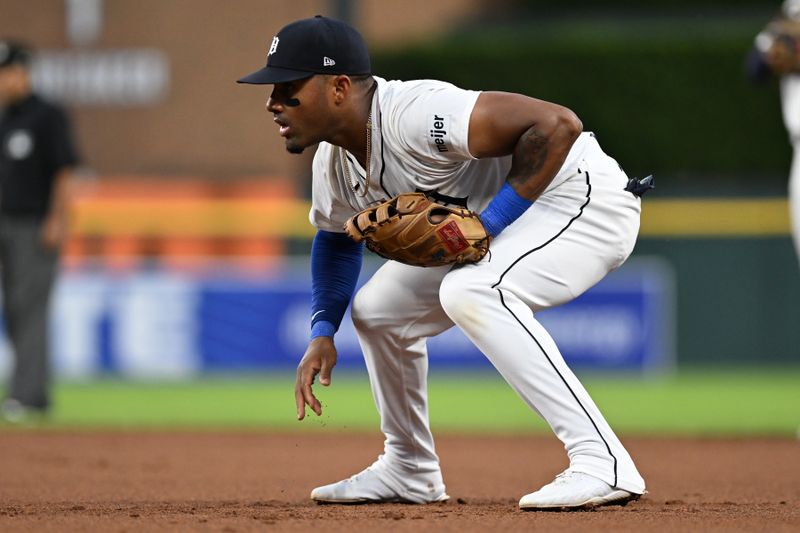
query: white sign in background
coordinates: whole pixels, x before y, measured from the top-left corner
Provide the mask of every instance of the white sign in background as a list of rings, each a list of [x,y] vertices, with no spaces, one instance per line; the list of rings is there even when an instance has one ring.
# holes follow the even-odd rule
[[[143,106],[156,104],[164,100],[169,92],[170,80],[170,66],[167,56],[158,49],[136,49],[90,50],[76,49],[63,51],[43,51],[38,54],[32,66],[32,82],[37,91],[51,99],[74,105],[93,106]]]
[[[67,378],[84,378],[96,376],[102,370],[103,342],[111,343],[110,350],[114,353],[115,365],[124,376],[135,378],[180,378],[192,376],[200,370],[201,362],[196,344],[197,336],[197,283],[189,279],[166,273],[139,273],[132,276],[118,277],[101,274],[72,274],[63,276],[56,287],[51,308],[50,335],[54,370],[57,376]],[[7,339],[4,334],[0,343],[0,372],[5,378],[11,370],[11,351]],[[109,335],[109,322],[114,322],[113,335]]]

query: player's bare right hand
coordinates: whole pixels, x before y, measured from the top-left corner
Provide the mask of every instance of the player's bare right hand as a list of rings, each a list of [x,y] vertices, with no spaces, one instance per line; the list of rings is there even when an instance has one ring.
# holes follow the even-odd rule
[[[296,375],[295,394],[298,420],[303,420],[305,416],[305,406],[308,405],[318,417],[322,412],[322,406],[318,399],[314,396],[312,388],[315,378],[319,373],[321,385],[329,386],[331,382],[331,373],[337,359],[337,352],[331,337],[315,337],[310,343],[303,357],[298,366]]]

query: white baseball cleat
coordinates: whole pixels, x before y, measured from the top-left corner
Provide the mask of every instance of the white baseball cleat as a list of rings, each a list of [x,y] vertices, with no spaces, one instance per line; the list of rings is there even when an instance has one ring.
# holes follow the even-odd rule
[[[371,466],[361,472],[347,479],[338,482],[313,489],[309,497],[319,503],[351,504],[364,503],[428,503],[448,501],[449,497],[445,492],[428,502],[411,501],[402,497],[384,483]]]
[[[616,488],[593,476],[583,473],[566,470],[557,476],[554,481],[535,492],[526,495],[521,498],[519,504],[520,509],[527,510],[571,510],[584,509],[606,505],[624,505],[631,501],[639,499],[641,495]]]

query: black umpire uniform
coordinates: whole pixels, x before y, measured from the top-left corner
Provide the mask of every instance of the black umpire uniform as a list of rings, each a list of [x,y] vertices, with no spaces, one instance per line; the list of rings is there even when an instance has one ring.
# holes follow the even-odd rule
[[[31,91],[28,75],[29,51],[24,45],[0,40],[0,122],[0,268],[2,272],[3,309],[6,331],[14,351],[15,365],[2,407],[2,414],[7,420],[16,421],[33,412],[44,412],[50,405],[50,379],[48,339],[48,316],[49,300],[58,265],[59,243],[46,238],[46,229],[56,210],[58,183],[79,163],[67,115],[60,107],[45,101]]]

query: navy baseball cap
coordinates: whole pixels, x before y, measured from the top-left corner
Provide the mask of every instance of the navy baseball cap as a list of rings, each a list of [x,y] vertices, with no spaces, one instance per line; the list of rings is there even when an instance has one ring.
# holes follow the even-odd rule
[[[29,48],[21,43],[12,41],[0,40],[0,68],[2,68],[17,64],[28,65],[31,58],[31,52]]]
[[[366,44],[360,33],[353,27],[340,21],[318,15],[314,17],[296,21],[282,28],[273,39],[270,46],[265,67],[239,79],[237,83],[258,84],[274,84],[304,79],[317,74],[344,74],[354,76],[371,74],[371,62]]]

